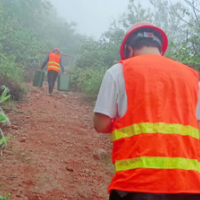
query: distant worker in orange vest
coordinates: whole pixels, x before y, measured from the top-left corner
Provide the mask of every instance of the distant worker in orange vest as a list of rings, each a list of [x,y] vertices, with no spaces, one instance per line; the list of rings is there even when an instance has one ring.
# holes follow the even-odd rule
[[[52,50],[52,53],[49,53],[49,54],[43,63],[41,67],[41,71],[48,63],[48,69],[47,67],[48,73],[48,77],[49,91],[48,95],[50,95],[52,94],[55,83],[56,80],[59,72],[60,72],[60,68],[62,69],[62,73],[65,74],[67,73],[64,71],[64,67],[62,61],[61,55],[60,54],[60,50],[57,48],[56,48]]]
[[[163,56],[166,51],[168,44],[168,40],[164,31],[148,22],[138,22],[132,26],[125,36],[120,48],[121,61],[117,64],[107,70],[100,89],[94,111],[94,125],[97,132],[104,133],[111,133],[113,144],[112,160],[115,166],[115,174],[109,187],[110,200],[200,200],[200,152],[199,129],[198,123],[200,119],[199,84],[199,76],[197,71],[183,64]]]

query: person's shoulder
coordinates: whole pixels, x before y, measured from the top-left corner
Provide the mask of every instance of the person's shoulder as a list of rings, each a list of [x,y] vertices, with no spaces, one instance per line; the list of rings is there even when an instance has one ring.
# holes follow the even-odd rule
[[[189,67],[183,63],[180,62],[171,58],[163,56],[159,57],[164,60],[178,65],[186,66]]]
[[[162,56],[160,56],[161,59],[171,62],[179,64],[184,65],[184,64],[178,61],[168,57]]]
[[[165,57],[163,57],[163,58],[172,63],[176,65],[182,66],[183,67],[188,68],[194,71],[197,71],[194,69],[190,66],[186,64],[180,62],[171,58]]]
[[[172,59],[170,58],[164,57],[167,61],[168,59],[168,63],[172,65],[177,69],[179,70],[181,69],[188,70],[186,71],[192,73],[199,81],[199,72],[190,66],[180,62]]]
[[[123,74],[123,65],[120,63],[118,63],[114,65],[107,70],[107,73],[111,75],[112,77],[116,77],[122,74]]]

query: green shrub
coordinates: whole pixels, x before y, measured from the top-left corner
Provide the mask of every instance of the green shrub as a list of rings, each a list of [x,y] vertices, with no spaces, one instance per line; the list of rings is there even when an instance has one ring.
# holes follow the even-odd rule
[[[66,70],[67,74],[71,76],[70,77],[71,82],[70,80],[71,90],[74,91],[81,91],[81,87],[79,87],[78,81],[79,77],[83,71],[83,69],[75,67],[71,67],[67,69]]]
[[[15,63],[15,58],[14,56],[10,56],[6,57],[2,55],[4,54],[0,54],[1,59],[0,60],[0,74],[3,74],[7,76],[7,77],[11,77],[14,80],[18,81],[22,81],[23,75],[23,70],[24,70],[22,66],[18,64]]]
[[[7,93],[9,93],[9,89],[4,86],[1,86],[1,88],[3,91],[0,97],[0,104],[4,103],[6,101],[10,98],[10,95]],[[10,121],[9,119],[4,112],[0,106],[0,124],[3,123],[9,123],[10,125]],[[6,142],[9,138],[10,137],[5,137],[3,132],[0,126],[0,136],[1,134],[0,141],[0,147],[1,147],[5,144],[6,146]]]
[[[79,90],[85,94],[95,96],[97,96],[99,89],[101,85],[102,80],[106,70],[108,69],[104,68],[99,69],[93,68],[83,68],[85,69],[77,68],[72,68],[68,70],[68,73],[71,77],[72,84],[75,84],[78,90]]]
[[[24,95],[26,92],[26,87],[23,83],[19,81],[14,79],[14,78],[7,76],[4,74],[0,74],[0,85],[4,85],[10,89],[11,100],[16,101],[17,101],[21,100]],[[3,91],[1,88],[0,91],[0,95],[1,95]]]
[[[32,83],[34,79],[35,71],[36,71],[35,68],[27,67],[25,69],[24,67],[23,80],[24,82],[28,83]]]
[[[0,54],[1,59],[0,60],[0,86],[3,85],[10,89],[11,100],[18,101],[21,99],[26,92],[26,88],[23,82],[23,74],[24,70],[22,66],[17,64],[14,62],[15,58],[14,56],[10,56],[6,57],[2,54]],[[0,87],[0,95],[1,95],[3,91]]]

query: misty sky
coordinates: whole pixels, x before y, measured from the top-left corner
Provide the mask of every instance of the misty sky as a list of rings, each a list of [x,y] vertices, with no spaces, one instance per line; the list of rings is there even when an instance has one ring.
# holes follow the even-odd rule
[[[93,36],[97,39],[104,31],[108,30],[110,23],[125,12],[127,8],[129,0],[49,0],[55,7],[57,10],[60,16],[61,16],[69,21],[73,21],[77,23],[79,33],[85,34],[89,36]],[[149,2],[149,0],[138,0],[144,7],[148,7],[151,6]],[[182,2],[182,0],[172,0],[170,1],[174,3],[180,1]]]
[[[85,34],[92,36],[96,38],[100,36],[103,32],[107,30],[112,20],[123,14],[126,9],[128,5],[129,0],[49,0],[57,9],[62,17],[63,17],[69,21],[73,21],[77,23],[79,32]],[[148,0],[141,0],[142,3],[149,5]]]

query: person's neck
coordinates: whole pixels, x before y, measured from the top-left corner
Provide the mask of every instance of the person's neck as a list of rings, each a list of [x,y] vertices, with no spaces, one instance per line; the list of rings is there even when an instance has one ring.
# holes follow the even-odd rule
[[[154,47],[143,47],[142,49],[138,50],[137,50],[134,52],[134,56],[143,55],[148,54],[152,54],[161,55],[160,50],[159,52],[158,48]]]

